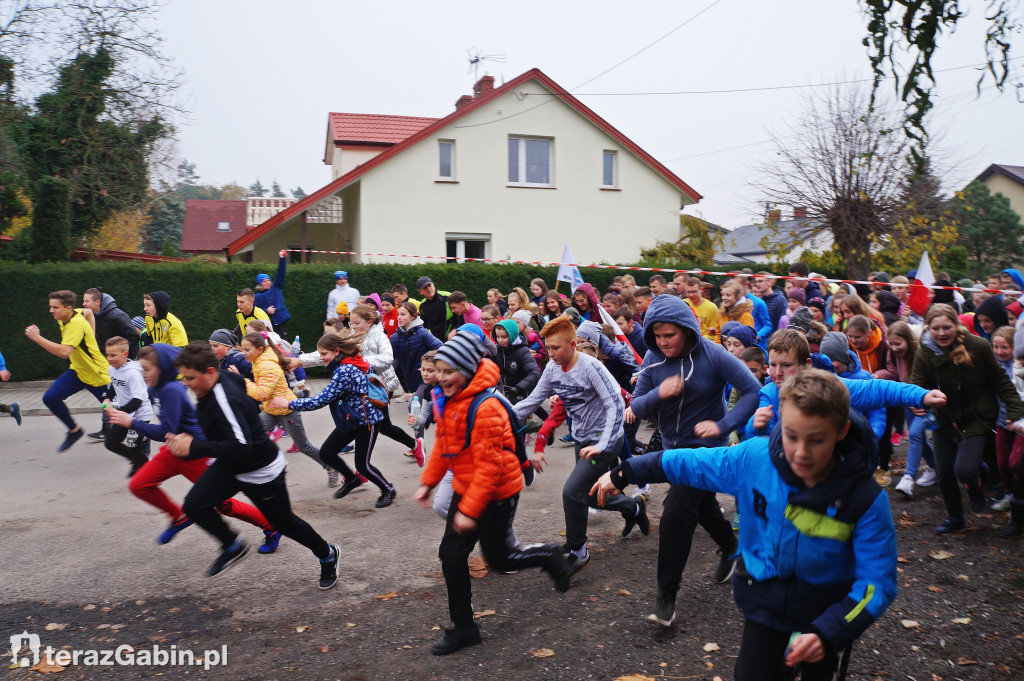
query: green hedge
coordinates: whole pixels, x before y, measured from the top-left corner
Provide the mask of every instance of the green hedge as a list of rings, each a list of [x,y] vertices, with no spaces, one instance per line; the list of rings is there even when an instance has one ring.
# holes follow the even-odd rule
[[[276,264],[164,263],[160,264],[99,261],[29,265],[24,263],[0,261],[0,280],[7,282],[8,301],[5,330],[0,336],[0,349],[15,380],[54,378],[67,368],[67,361],[57,359],[26,338],[22,332],[29,324],[37,324],[46,338],[59,341],[57,325],[48,312],[48,292],[63,289],[73,290],[81,297],[86,289],[97,285],[116,299],[120,308],[132,316],[143,315],[143,294],[162,289],[171,296],[170,310],[182,320],[191,339],[207,339],[214,328],[234,326],[235,294],[239,288],[254,286],[257,273],[276,274]],[[414,287],[417,277],[429,275],[440,290],[463,290],[477,305],[486,302],[485,291],[493,286],[505,293],[516,285],[527,289],[531,278],[540,277],[552,285],[558,268],[521,265],[464,264],[425,265],[347,264],[351,284],[364,295],[389,289],[396,283],[403,283],[415,294]],[[309,350],[320,336],[327,295],[333,287],[333,273],[339,266],[335,264],[290,265],[284,293],[293,319],[289,324],[289,335],[301,334],[304,348]],[[605,290],[617,271],[596,269],[584,271],[584,277],[599,290]]]

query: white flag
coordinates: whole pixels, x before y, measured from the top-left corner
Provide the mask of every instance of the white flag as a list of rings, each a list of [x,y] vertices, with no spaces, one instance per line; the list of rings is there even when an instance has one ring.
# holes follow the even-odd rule
[[[560,266],[556,278],[557,281],[563,281],[569,283],[572,294],[584,281],[578,268],[573,264],[575,261],[570,251],[567,242],[564,247]]]

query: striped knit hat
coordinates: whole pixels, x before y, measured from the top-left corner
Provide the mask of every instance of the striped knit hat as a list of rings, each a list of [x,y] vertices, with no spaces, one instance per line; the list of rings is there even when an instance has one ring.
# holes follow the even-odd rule
[[[460,331],[438,349],[434,361],[443,361],[454,368],[469,379],[472,379],[484,354],[484,347],[479,337],[469,331]]]

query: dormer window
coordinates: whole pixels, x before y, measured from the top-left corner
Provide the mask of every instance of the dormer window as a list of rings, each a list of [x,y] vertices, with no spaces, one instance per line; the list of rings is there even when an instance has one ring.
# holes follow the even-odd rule
[[[230,225],[230,221],[218,221],[217,232],[231,232]]]

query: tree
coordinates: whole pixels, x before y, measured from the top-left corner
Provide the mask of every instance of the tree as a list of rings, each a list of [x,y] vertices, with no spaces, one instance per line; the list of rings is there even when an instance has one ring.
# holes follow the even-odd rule
[[[1024,226],[1019,215],[1011,208],[1009,200],[1001,194],[993,195],[984,183],[975,181],[970,184],[951,201],[951,216],[959,224],[960,244],[965,247],[974,264],[973,270],[976,276],[981,275],[994,268],[1002,268],[1011,264],[1012,256],[1020,256],[1023,251],[1021,241],[1024,236]]]
[[[870,271],[872,244],[891,231],[903,181],[907,174],[906,160],[908,143],[904,137],[894,133],[894,116],[868,106],[868,97],[854,90],[836,90],[819,99],[808,98],[805,110],[789,127],[789,134],[773,137],[776,147],[775,154],[757,167],[760,178],[751,183],[764,201],[783,205],[807,207],[808,228],[812,233],[829,232],[843,257],[849,277],[865,279]]]
[[[943,32],[952,34],[963,15],[960,0],[861,0],[868,19],[868,35],[863,39],[874,74],[871,103],[873,104],[882,79],[893,78],[896,95],[906,104],[906,115],[903,127],[906,136],[915,143],[909,150],[916,167],[920,172],[925,169],[927,133],[924,120],[933,106],[931,95],[935,82],[931,61],[938,46],[939,37]],[[1003,89],[1011,72],[1010,50],[1012,34],[1020,32],[1021,2],[1013,0],[988,0],[984,16],[987,23],[984,42],[985,64],[978,81],[978,91],[986,78],[991,75],[998,90]]]
[[[641,261],[645,263],[664,263],[709,265],[713,263],[715,254],[722,250],[724,245],[721,228],[711,225],[699,217],[688,215],[680,215],[681,237],[675,242],[656,241],[654,247],[641,249]]]
[[[163,250],[165,244],[180,245],[183,227],[185,208],[185,201],[174,194],[170,193],[153,200],[149,205],[146,224],[143,230],[143,252],[157,254]]]
[[[70,230],[72,219],[71,207],[72,195],[72,186],[69,181],[54,177],[42,178],[38,183],[30,232],[29,261],[34,262],[58,261],[66,260],[71,250]]]
[[[286,196],[277,180],[275,178],[272,183],[271,190],[271,197],[276,198],[285,198]]]
[[[138,208],[132,208],[116,213],[107,220],[93,236],[88,239],[85,245],[90,248],[127,252],[139,252],[143,237],[142,229],[146,218],[145,212]]]
[[[248,188],[249,196],[258,197],[263,197],[267,194],[267,189],[263,186],[258,177],[255,182],[251,184]]]
[[[296,199],[300,199],[305,198],[308,194],[300,187],[302,186],[298,186],[291,190],[292,197]]]
[[[948,200],[942,195],[940,180],[930,172],[931,161],[926,157],[924,173],[911,172],[903,183],[894,216],[894,223],[886,238],[884,255],[891,270],[913,270],[919,264],[922,252],[927,250],[933,258],[941,258],[958,240],[957,222],[949,213]]]

